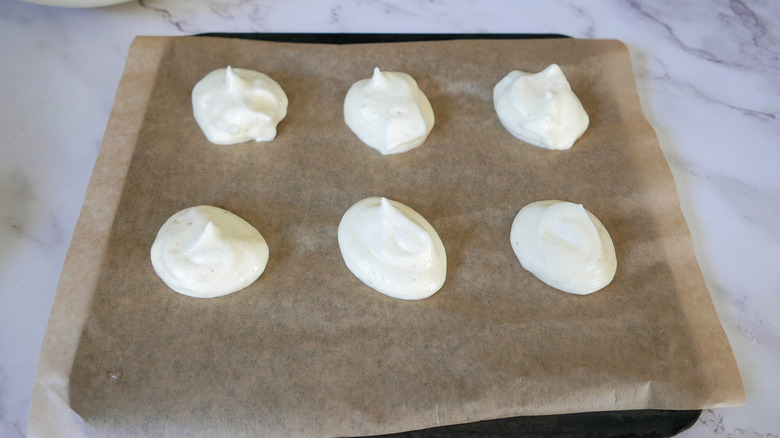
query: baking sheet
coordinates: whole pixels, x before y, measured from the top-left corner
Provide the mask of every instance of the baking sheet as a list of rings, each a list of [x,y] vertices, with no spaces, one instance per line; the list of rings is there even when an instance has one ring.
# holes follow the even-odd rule
[[[628,409],[694,409],[742,403],[744,395],[734,359],[697,266],[671,175],[639,105],[627,51],[620,42],[599,40],[465,41],[348,46],[270,43],[204,38],[140,38],[134,44],[57,296],[39,366],[30,431],[45,430],[60,417],[76,429],[109,433],[346,436],[384,433],[513,416]],[[414,207],[436,227],[448,251],[448,279],[439,294],[418,303],[393,300],[367,289],[349,273],[341,260],[334,234],[342,213],[365,196],[386,196]],[[215,300],[195,300],[170,292],[155,275],[148,261],[148,249],[160,225],[175,211],[195,204],[212,204],[231,210],[255,225],[268,240],[272,257],[261,279],[245,291]],[[577,297],[550,290],[518,265],[507,236],[514,214],[528,202],[552,198],[581,202],[599,217],[615,240],[619,266],[615,282],[593,296]],[[192,119],[188,93],[207,72],[227,65],[257,69],[277,79],[290,97],[290,109],[274,142],[223,147],[208,144]],[[591,128],[570,152],[550,152],[521,143],[503,130],[492,110],[491,88],[509,69],[540,70],[553,61],[561,65],[591,118]],[[353,81],[369,76],[375,65],[412,74],[435,108],[437,123],[425,145],[405,155],[385,157],[361,144],[342,122],[343,96]]]

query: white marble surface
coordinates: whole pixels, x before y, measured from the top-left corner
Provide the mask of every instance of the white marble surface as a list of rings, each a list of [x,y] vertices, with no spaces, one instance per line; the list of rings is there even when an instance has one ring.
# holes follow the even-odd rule
[[[147,0],[98,9],[69,9],[0,0],[0,161],[0,438],[25,436],[35,368],[55,290],[97,153],[129,46],[136,35],[183,35],[204,32],[436,32],[561,33],[580,38],[619,38],[629,46],[644,109],[659,138],[677,182],[683,211],[689,223],[702,270],[738,361],[746,387],[748,401],[744,407],[706,410],[695,426],[681,436],[780,437],[780,318],[780,157],[780,4],[774,0],[716,0],[704,2],[618,0],[576,1],[455,0]]]

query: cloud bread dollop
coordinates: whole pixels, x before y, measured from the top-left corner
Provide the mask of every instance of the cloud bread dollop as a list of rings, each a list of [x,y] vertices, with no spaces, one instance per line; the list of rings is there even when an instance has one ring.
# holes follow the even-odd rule
[[[589,124],[589,118],[577,96],[573,92],[567,79],[558,64],[552,64],[544,70],[535,74],[516,70],[509,73],[495,85],[493,93],[494,107],[501,123],[510,133],[519,139],[534,145],[553,150],[563,150],[570,149],[586,130]]]
[[[338,242],[345,263],[350,271],[364,283],[379,292],[391,297],[408,300],[424,299],[434,294],[443,286],[446,275],[446,252],[438,233],[424,217],[411,208],[399,202],[377,197],[369,197],[356,203],[345,212],[338,227]]]
[[[151,261],[156,274],[174,291],[188,296],[200,298],[213,298],[233,293],[246,287],[258,279],[265,269],[269,255],[269,247],[260,232],[242,218],[226,210],[213,206],[201,205],[182,210],[171,216],[161,227],[151,248]]]
[[[240,143],[250,140],[261,142],[273,140],[277,133],[277,126],[287,114],[288,98],[280,85],[266,74],[252,70],[228,67],[211,72],[198,82],[192,92],[193,115],[197,123],[209,141],[216,144],[225,145]]]
[[[346,123],[362,142],[384,155],[403,153],[422,145],[427,138],[433,127],[435,119],[432,107],[426,96],[419,88],[416,81],[409,74],[398,72],[382,72],[377,66],[371,78],[358,81],[351,86],[345,98],[343,111]]]
[[[590,294],[607,286],[614,278],[617,266],[615,251],[611,237],[599,219],[579,204],[555,200],[547,200],[530,203],[521,209],[512,223],[510,235],[511,244],[516,255],[522,266],[546,284],[565,292],[582,295]]]

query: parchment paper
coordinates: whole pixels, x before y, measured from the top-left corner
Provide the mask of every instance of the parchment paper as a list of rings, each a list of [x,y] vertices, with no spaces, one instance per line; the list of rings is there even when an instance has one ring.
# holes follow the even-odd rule
[[[31,436],[77,436],[350,436],[386,433],[513,416],[632,409],[695,409],[744,403],[744,392],[737,367],[696,261],[670,170],[641,111],[626,47],[612,40],[488,40],[336,46],[257,42],[212,38],[143,38],[134,43],[59,287],[40,360],[29,427]],[[343,263],[335,235],[341,216],[353,203],[367,196],[384,196],[405,203],[426,217],[442,237],[448,256],[447,282],[435,296],[421,301],[399,301],[374,292],[355,278]],[[220,299],[195,299],[174,293],[154,274],[148,252],[160,225],[177,210],[200,204],[220,206],[246,219],[266,237],[271,255],[264,275],[247,289]],[[512,220],[522,206],[544,198],[580,202],[602,220],[614,240],[618,261],[617,276],[608,287],[590,296],[567,295],[543,284],[520,266],[508,240]],[[273,142],[220,146],[209,144],[192,118],[190,94],[195,83],[210,71],[229,65],[262,71],[278,81],[290,99],[289,111]],[[492,86],[510,70],[540,71],[554,61],[562,68],[591,118],[590,128],[570,151],[549,151],[520,142],[503,129],[492,107]],[[370,76],[373,67],[412,74],[433,105],[437,123],[424,146],[402,155],[384,156],[362,144],[343,122],[342,101],[351,83]]]

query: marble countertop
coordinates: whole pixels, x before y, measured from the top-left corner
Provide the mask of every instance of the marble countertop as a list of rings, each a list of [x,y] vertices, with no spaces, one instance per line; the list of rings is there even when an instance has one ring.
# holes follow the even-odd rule
[[[780,160],[780,4],[764,0],[716,0],[709,2],[638,1],[630,0],[517,2],[512,0],[397,0],[291,0],[283,2],[256,0],[143,0],[97,9],[70,9],[36,5],[13,0],[0,0],[0,127],[0,207],[0,437],[25,437],[36,365],[55,291],[131,42],[137,35],[183,35],[211,32],[560,33],[579,38],[617,38],[628,44],[645,115],[655,130],[678,187],[681,205],[693,236],[697,258],[740,367],[747,393],[746,406],[705,410],[697,423],[680,436],[780,437],[780,318],[780,174],[777,170]]]

